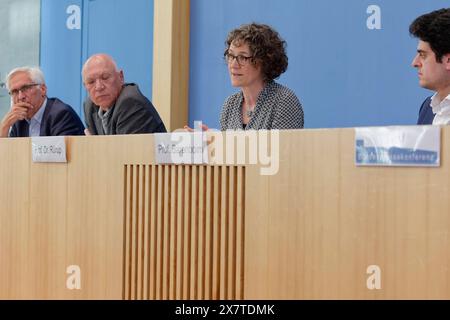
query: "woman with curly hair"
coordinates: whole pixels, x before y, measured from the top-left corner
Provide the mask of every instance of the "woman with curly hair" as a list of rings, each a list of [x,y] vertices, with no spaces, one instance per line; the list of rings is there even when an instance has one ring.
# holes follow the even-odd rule
[[[221,130],[247,130],[296,129],[303,128],[304,122],[304,114],[301,104],[293,91],[286,87],[274,81],[287,70],[288,62],[286,51],[286,43],[273,28],[267,25],[252,23],[244,25],[230,32],[225,43],[226,47],[224,58],[227,63],[232,86],[240,88],[240,92],[234,94],[227,98],[223,106],[220,118]]]

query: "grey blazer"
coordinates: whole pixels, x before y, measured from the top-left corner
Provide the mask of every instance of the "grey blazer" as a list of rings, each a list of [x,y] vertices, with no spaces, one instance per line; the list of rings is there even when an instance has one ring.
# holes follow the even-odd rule
[[[108,128],[108,134],[112,135],[131,134],[138,134],[160,132],[166,132],[166,129],[158,113],[152,104],[140,91],[138,85],[132,83],[130,84],[125,84],[116,102],[111,111],[112,113]],[[84,109],[86,126],[93,135],[105,135],[102,124],[102,121],[98,114],[99,106],[95,105],[89,97],[84,101]]]

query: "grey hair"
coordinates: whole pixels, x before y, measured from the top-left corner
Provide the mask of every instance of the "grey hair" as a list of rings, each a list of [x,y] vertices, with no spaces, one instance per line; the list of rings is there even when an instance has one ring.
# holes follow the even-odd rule
[[[14,69],[8,73],[5,83],[6,83],[6,87],[9,91],[9,85],[11,77],[17,73],[22,72],[24,72],[28,74],[31,79],[32,82],[40,85],[45,84],[45,80],[44,75],[42,71],[39,67],[20,67]]]

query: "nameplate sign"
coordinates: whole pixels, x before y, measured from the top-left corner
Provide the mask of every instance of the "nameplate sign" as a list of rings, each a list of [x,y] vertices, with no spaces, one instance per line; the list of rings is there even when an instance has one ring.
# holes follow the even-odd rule
[[[32,158],[33,162],[61,163],[67,163],[65,137],[61,136],[57,136],[53,137],[31,137],[32,149]]]
[[[439,167],[440,163],[440,126],[395,126],[391,127],[355,128],[355,161],[357,166],[400,166]]]
[[[155,144],[155,162],[158,164],[208,164],[208,152],[206,140],[206,135],[201,131],[198,132],[191,132],[158,133],[154,134]]]

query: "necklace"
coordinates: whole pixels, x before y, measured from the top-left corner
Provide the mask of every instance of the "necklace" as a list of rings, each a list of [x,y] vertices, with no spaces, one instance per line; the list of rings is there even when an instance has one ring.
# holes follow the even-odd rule
[[[254,110],[256,106],[255,105],[252,109],[250,106],[246,105],[246,114],[248,118],[252,118],[253,114],[254,116],[255,111],[256,110]]]

